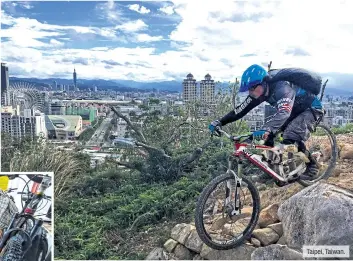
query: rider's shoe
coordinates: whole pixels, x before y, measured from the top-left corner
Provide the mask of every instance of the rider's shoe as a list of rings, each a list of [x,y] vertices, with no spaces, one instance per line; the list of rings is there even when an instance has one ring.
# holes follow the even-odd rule
[[[300,174],[300,179],[303,180],[314,180],[318,177],[319,171],[319,167],[317,162],[313,157],[309,157],[310,161],[310,162],[305,165],[307,166],[305,171],[301,176]]]

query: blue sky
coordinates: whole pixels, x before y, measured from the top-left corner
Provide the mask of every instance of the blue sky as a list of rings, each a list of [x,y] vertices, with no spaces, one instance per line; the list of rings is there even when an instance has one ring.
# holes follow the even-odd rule
[[[272,60],[275,67],[302,67],[314,70],[329,78],[334,82],[353,74],[351,63],[353,56],[351,44],[353,40],[353,19],[350,13],[353,8],[352,1],[329,0],[325,2],[320,1],[320,10],[316,9],[318,1],[292,0],[277,1],[257,0],[251,1],[174,0],[170,1],[91,1],[41,2],[37,1],[25,2],[1,2],[1,60],[9,65],[10,76],[47,78],[52,77],[71,78],[74,66],[80,78],[123,79],[146,81],[181,80],[190,72],[200,81],[209,72],[215,80],[224,81],[233,80],[240,75],[245,68],[254,63],[265,65]]]

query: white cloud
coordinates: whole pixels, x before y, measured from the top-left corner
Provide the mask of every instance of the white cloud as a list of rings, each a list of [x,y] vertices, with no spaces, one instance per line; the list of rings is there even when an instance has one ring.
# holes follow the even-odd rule
[[[57,40],[53,39],[51,39],[50,42],[50,44],[54,46],[59,47],[64,45],[65,44]]]
[[[26,2],[22,2],[24,3],[21,3],[21,7],[28,10],[33,8],[33,6]]]
[[[174,14],[174,7],[172,6],[164,6],[166,7],[162,7],[158,9],[160,11],[168,15],[170,15]]]
[[[137,41],[142,42],[150,42],[159,41],[163,40],[163,37],[161,36],[151,36],[147,34],[140,34],[136,35],[136,37]]]
[[[130,5],[128,6],[130,10],[136,11],[137,12],[141,14],[145,14],[150,13],[150,10],[147,8],[143,6],[141,6],[138,4],[132,4],[134,5]]]
[[[170,35],[170,45],[177,50],[165,51],[152,48],[119,48],[97,47],[90,49],[46,49],[40,39],[54,39],[52,33],[64,34],[69,28],[75,32],[98,34],[113,39],[124,31],[133,42],[166,41],[162,36],[152,36],[140,31],[151,28],[143,20],[131,21],[121,21],[113,28],[91,28],[72,26],[67,27],[43,24],[33,19],[14,18],[2,15],[2,22],[13,26],[10,31],[2,30],[2,34],[6,34],[12,39],[12,43],[6,42],[2,44],[3,59],[9,62],[10,75],[12,67],[21,70],[26,76],[45,77],[56,74],[72,76],[71,68],[67,68],[67,64],[58,62],[65,58],[74,60],[80,58],[87,62],[87,66],[80,63],[75,65],[80,77],[91,78],[118,79],[129,79],[145,81],[150,80],[173,80],[173,75],[185,75],[190,72],[200,81],[208,71],[215,80],[233,80],[241,75],[243,70],[253,63],[264,64],[272,60],[274,67],[297,66],[317,71],[323,74],[334,72],[353,74],[351,63],[353,56],[351,44],[353,40],[353,20],[350,13],[353,8],[353,1],[343,1],[339,2],[335,0],[321,1],[319,11],[315,1],[298,0],[294,1],[285,0],[276,2],[264,0],[253,2],[225,0],[219,1],[173,0],[173,15],[181,16],[181,21]],[[113,60],[120,63],[107,71],[105,61]],[[118,9],[113,2],[109,2],[107,8],[111,11]],[[11,62],[14,57],[18,57],[21,61]],[[39,51],[28,47],[32,45],[36,48],[43,48]],[[292,54],[304,53],[309,55],[297,56]],[[35,62],[35,68],[30,69]]]
[[[122,12],[121,10],[117,8],[116,4],[111,0],[109,0],[109,1],[105,3],[101,3],[96,6],[97,15],[102,19],[105,20],[107,20],[113,23],[120,22],[122,21]]]
[[[124,31],[127,32],[135,32],[143,30],[147,28],[148,27],[147,24],[142,21],[143,20],[137,19],[139,20],[127,22],[121,25],[116,26],[115,29],[119,29]]]

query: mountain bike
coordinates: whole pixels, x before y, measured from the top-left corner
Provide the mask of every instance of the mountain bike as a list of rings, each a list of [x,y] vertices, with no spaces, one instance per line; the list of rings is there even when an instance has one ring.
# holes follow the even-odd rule
[[[225,135],[230,141],[234,143],[235,151],[228,157],[228,168],[225,174],[216,177],[206,186],[200,195],[196,206],[195,219],[196,229],[201,240],[210,247],[219,250],[224,250],[233,248],[240,245],[248,239],[249,239],[258,222],[260,210],[260,199],[258,190],[249,175],[245,173],[244,169],[246,165],[251,165],[257,169],[262,171],[269,175],[275,182],[277,186],[284,186],[296,182],[298,182],[304,186],[308,186],[322,179],[327,179],[331,174],[336,164],[337,154],[337,148],[335,135],[331,132],[329,128],[318,123],[312,135],[313,139],[318,138],[318,144],[313,144],[309,138],[306,145],[320,166],[326,166],[326,169],[320,167],[320,172],[317,178],[311,181],[301,180],[300,175],[306,170],[306,164],[309,160],[304,153],[296,151],[297,147],[293,145],[274,144],[274,146],[268,146],[257,144],[252,138],[252,134],[237,136],[233,136],[218,128],[218,132]],[[278,141],[282,133],[278,133],[276,137]],[[218,186],[221,186],[220,193],[216,190]],[[329,138],[325,145],[324,138]],[[249,193],[243,193],[246,188]],[[330,145],[330,151],[326,148]]]
[[[9,260],[16,261],[24,260],[29,261],[41,261],[50,260],[51,252],[48,246],[47,231],[42,227],[44,220],[36,218],[35,213],[39,210],[39,206],[43,199],[51,200],[51,197],[44,194],[47,188],[51,186],[51,181],[52,177],[47,175],[26,175],[30,180],[26,183],[25,188],[28,187],[29,181],[33,181],[39,185],[37,192],[26,191],[16,193],[21,195],[22,210],[13,216],[9,225],[5,231],[0,241],[0,259],[5,261]],[[23,178],[19,175],[11,175],[10,178]]]

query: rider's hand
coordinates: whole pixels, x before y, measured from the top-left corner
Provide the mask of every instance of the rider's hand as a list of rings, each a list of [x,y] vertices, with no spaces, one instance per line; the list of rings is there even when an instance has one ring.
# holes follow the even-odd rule
[[[214,120],[216,121],[211,122],[209,126],[209,131],[210,129],[211,133],[214,133],[216,131],[218,134],[218,130],[217,132],[216,127],[222,128],[220,127],[222,126],[219,120]]]
[[[268,136],[269,136],[270,132],[265,130],[259,130],[254,132],[253,133],[253,138],[256,140],[267,140]]]

